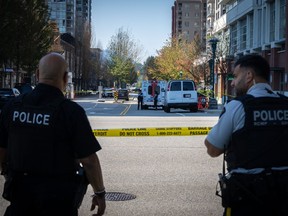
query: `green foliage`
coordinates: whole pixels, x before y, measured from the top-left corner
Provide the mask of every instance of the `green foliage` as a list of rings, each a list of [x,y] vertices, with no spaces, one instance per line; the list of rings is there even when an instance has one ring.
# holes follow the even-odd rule
[[[158,55],[155,59],[154,64],[155,66],[149,68],[148,73],[152,78],[160,79],[165,80],[187,78],[192,79],[196,81],[200,81],[201,75],[198,70],[195,70],[193,64],[200,54],[200,45],[199,38],[195,36],[195,39],[191,42],[184,40],[173,38],[165,42],[167,43],[163,46],[161,50],[158,51]],[[182,76],[180,75],[182,71]]]
[[[118,83],[119,85],[122,81],[123,82],[131,84],[134,83],[137,79],[137,75],[135,71],[135,67],[131,59],[126,59],[120,57],[120,56],[114,55],[116,56],[112,56],[111,60],[109,61],[108,68],[109,72],[113,75],[115,79]]]
[[[117,35],[112,36],[111,40],[109,44],[109,53],[110,57],[108,59],[108,71],[114,78],[118,82],[118,86],[122,82],[130,84],[134,83],[137,79],[137,75],[135,66],[136,66],[137,59],[139,56],[140,50],[136,44],[127,31],[124,31],[121,27],[116,34]]]
[[[213,97],[213,91],[209,89],[205,90],[206,89],[199,89],[198,92],[206,96]]]
[[[0,62],[5,64],[10,63],[14,65],[19,69],[21,68],[25,70],[30,74],[34,71],[40,58],[47,53],[52,43],[52,29],[48,22],[49,18],[48,9],[44,2],[45,1],[31,0],[2,0],[0,4],[0,15],[1,19],[0,26]]]
[[[144,75],[147,79],[148,80],[156,79],[158,78],[153,75],[155,75],[154,72],[157,71],[158,71],[154,56],[149,56],[144,63],[143,69],[144,73]]]

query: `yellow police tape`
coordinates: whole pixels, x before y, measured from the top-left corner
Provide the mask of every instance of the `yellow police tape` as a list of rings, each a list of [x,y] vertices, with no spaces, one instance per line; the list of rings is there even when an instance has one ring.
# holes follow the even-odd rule
[[[186,136],[203,135],[207,135],[208,133],[211,129],[211,127],[158,127],[156,128],[134,128],[102,129],[94,129],[93,132],[96,137],[101,136],[115,137],[116,136],[128,137],[139,136]]]

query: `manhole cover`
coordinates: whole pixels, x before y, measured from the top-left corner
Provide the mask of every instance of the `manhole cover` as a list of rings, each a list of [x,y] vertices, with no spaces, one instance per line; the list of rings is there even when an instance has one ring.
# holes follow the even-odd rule
[[[123,201],[135,199],[136,197],[135,195],[131,194],[116,192],[107,192],[105,196],[106,200],[109,201]]]

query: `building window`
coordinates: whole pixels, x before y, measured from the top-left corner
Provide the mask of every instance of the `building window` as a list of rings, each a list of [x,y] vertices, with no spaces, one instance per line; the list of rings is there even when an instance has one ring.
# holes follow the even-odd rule
[[[189,21],[185,21],[184,25],[186,26],[184,27],[189,27]]]
[[[231,55],[234,55],[235,52],[237,52],[237,26],[236,24],[232,26],[231,27],[231,38],[230,36],[231,40]]]
[[[181,12],[182,8],[182,3],[179,3],[178,6],[178,7]]]
[[[242,50],[246,49],[246,45],[247,31],[247,23],[246,19],[242,19],[244,20],[240,20],[240,50]]]
[[[221,15],[227,14],[226,13],[226,5],[223,5],[222,10],[222,14]]]
[[[280,24],[279,35],[280,39],[286,38],[285,32],[286,20],[285,13],[288,13],[285,10],[285,8],[286,0],[280,0]]]
[[[250,36],[249,34],[250,39],[249,46],[251,49],[253,46],[253,14],[252,14],[250,15],[249,16],[249,20],[250,26],[249,25],[250,30],[250,34],[249,32]]]
[[[269,24],[270,28],[270,38],[269,36],[270,42],[275,41],[275,2],[274,2],[270,4],[270,26]]]
[[[254,42],[258,44],[256,45],[259,46],[261,45],[262,37],[262,33],[261,35],[262,29],[262,21],[261,23],[262,17],[262,10],[260,9],[258,9],[257,14],[257,18],[258,22],[257,27],[258,31],[257,29],[257,40]]]
[[[189,13],[187,11],[185,14],[185,17],[189,17]]]

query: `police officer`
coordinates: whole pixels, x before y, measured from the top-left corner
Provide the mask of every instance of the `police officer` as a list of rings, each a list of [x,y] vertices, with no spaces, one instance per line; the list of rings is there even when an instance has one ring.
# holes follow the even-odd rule
[[[12,179],[9,189],[9,195],[10,205],[6,210],[5,215],[18,216],[49,216],[53,215],[70,216],[74,216],[78,215],[78,207],[75,202],[78,185],[77,177],[76,173],[81,163],[84,168],[87,178],[95,193],[92,197],[91,211],[98,205],[97,215],[103,215],[106,207],[105,200],[105,191],[100,163],[96,153],[101,148],[93,133],[84,110],[78,104],[64,98],[63,92],[67,84],[68,79],[67,72],[67,63],[61,55],[56,53],[49,53],[40,60],[38,69],[36,75],[39,83],[33,91],[17,98],[9,103],[3,110],[0,117],[0,157],[1,171],[8,167],[8,180]]]
[[[158,98],[158,93],[159,92],[155,91],[154,98],[154,104],[155,110],[157,110]]]
[[[288,215],[288,142],[288,100],[284,96],[274,93],[269,84],[270,68],[268,62],[262,57],[258,55],[246,55],[235,62],[233,75],[235,75],[231,85],[235,88],[237,97],[233,100],[226,104],[217,124],[213,127],[205,140],[205,144],[207,148],[207,153],[212,157],[216,157],[224,153],[227,165],[228,173],[221,175],[222,183],[222,204],[225,208],[224,215],[241,216],[259,215],[264,216],[277,216]]]
[[[137,109],[139,110],[139,107],[142,111],[143,103],[143,95],[142,91],[140,91],[137,97],[138,103]]]

